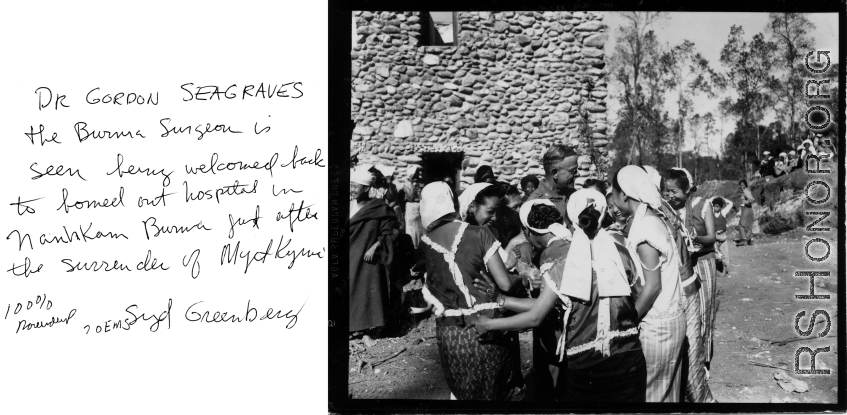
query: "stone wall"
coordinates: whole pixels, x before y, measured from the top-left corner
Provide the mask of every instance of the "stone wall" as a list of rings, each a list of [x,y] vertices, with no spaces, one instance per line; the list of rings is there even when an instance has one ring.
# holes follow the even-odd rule
[[[549,144],[560,143],[577,147],[580,154],[580,177],[607,177],[609,162],[606,150],[606,74],[603,47],[608,35],[600,14],[587,12],[458,12],[458,47],[427,47],[418,45],[421,19],[418,12],[356,11],[352,17],[356,26],[352,51],[352,118],[356,125],[352,138],[352,150],[363,163],[380,163],[401,168],[421,160],[418,154],[424,151],[464,151],[462,182],[470,183],[478,165],[491,164],[501,180],[517,183],[526,174],[544,175],[540,158]],[[598,166],[591,164],[588,155],[593,147]]]

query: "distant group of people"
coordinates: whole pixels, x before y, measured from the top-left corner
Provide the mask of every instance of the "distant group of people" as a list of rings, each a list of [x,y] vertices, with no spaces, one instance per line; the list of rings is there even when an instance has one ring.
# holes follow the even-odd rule
[[[590,178],[577,190],[577,155],[572,148],[553,144],[543,156],[544,178],[529,176],[520,180],[520,188],[498,181],[491,166],[478,166],[473,183],[461,192],[444,180],[422,183],[420,166],[410,166],[402,190],[391,189],[391,178],[383,181],[382,199],[371,196],[383,168],[360,166],[351,173],[350,254],[350,332],[359,332],[367,345],[373,343],[393,304],[388,293],[392,286],[419,281],[421,304],[413,305],[415,311],[431,309],[436,318],[436,333],[443,371],[454,400],[522,400],[524,389],[517,332],[532,328],[536,399],[581,402],[715,402],[708,384],[716,301],[718,264],[728,277],[726,217],[735,207],[728,199],[695,197],[696,185],[687,169],[675,168],[661,174],[652,167],[631,165],[618,170],[608,183]],[[741,189],[741,241],[745,238],[746,215],[752,215],[752,197],[743,182]]]
[[[811,139],[806,139],[794,150],[779,152],[775,159],[770,151],[763,151],[763,158],[759,163],[759,168],[755,175],[756,178],[762,178],[779,177],[804,167],[808,162],[809,156],[815,156],[823,160],[827,160],[835,157],[835,147],[831,143],[827,145],[822,137],[818,136],[817,150]]]

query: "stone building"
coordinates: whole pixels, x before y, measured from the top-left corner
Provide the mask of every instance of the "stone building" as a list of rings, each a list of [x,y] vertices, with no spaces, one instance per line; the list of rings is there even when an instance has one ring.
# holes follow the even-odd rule
[[[500,179],[515,184],[527,174],[543,175],[541,157],[549,144],[560,143],[576,147],[580,155],[580,183],[587,177],[607,178],[609,164],[605,98],[607,94],[606,71],[603,48],[608,36],[600,14],[587,12],[453,12],[453,44],[433,46],[433,21],[430,12],[356,11],[353,16],[354,34],[352,52],[352,119],[355,123],[351,150],[361,163],[377,163],[397,167],[401,172],[410,164],[421,164],[429,181],[451,176],[464,187],[471,182],[478,165],[491,165]]]

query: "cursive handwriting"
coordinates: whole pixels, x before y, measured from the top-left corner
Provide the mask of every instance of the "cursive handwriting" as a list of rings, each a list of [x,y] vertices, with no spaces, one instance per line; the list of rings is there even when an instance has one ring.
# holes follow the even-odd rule
[[[265,263],[267,258],[278,259],[291,258],[288,269],[292,268],[297,258],[317,256],[319,258],[323,258],[323,252],[313,252],[302,247],[299,251],[295,249],[289,251],[288,247],[293,240],[289,239],[283,244],[285,238],[282,234],[277,243],[275,250],[272,250],[274,242],[272,238],[264,251],[253,252],[251,251],[242,251],[240,248],[240,240],[233,248],[230,243],[223,246],[221,257],[221,266],[226,263],[234,265],[241,259],[246,259],[244,273],[246,274],[251,264],[255,262]]]
[[[132,165],[128,166],[125,170],[122,170],[122,165],[124,160],[122,155],[118,152],[117,157],[117,167],[111,172],[105,174],[110,175],[117,173],[120,178],[125,174],[133,175],[138,174],[146,174],[147,176],[156,175],[163,175],[162,185],[165,187],[169,186],[170,182],[170,175],[174,172],[165,173],[165,169],[154,170],[150,168],[143,168]]]
[[[53,317],[47,322],[39,321],[32,323],[25,320],[19,320],[15,334],[19,333],[22,329],[25,330],[30,330],[35,328],[39,328],[52,327],[57,324],[62,323],[69,324],[70,319],[74,317],[77,311],[76,309],[72,309],[68,314],[68,316],[63,318]]]
[[[193,322],[218,323],[225,322],[235,323],[250,322],[266,320],[280,319],[284,317],[288,319],[286,326],[288,330],[296,325],[298,316],[306,303],[305,301],[298,311],[289,310],[285,312],[271,308],[264,310],[260,318],[260,313],[255,307],[251,306],[251,301],[247,300],[246,310],[242,313],[235,313],[215,311],[194,311],[194,307],[205,302],[199,301],[189,306],[185,313],[186,320]]]
[[[292,169],[295,169],[298,165],[302,166],[309,165],[313,165],[317,167],[327,167],[321,163],[324,161],[321,157],[321,149],[317,149],[314,157],[310,159],[306,157],[297,158],[298,152],[298,146],[295,145],[291,161],[287,163],[279,165],[282,167],[286,167],[291,166]]]
[[[138,305],[134,304],[127,307],[125,311],[130,314],[133,318],[129,323],[130,325],[134,324],[140,320],[154,320],[154,321],[149,330],[152,332],[156,332],[163,321],[167,320],[167,328],[171,329],[171,312],[173,301],[169,298],[167,309],[156,315],[157,314],[146,315],[146,313],[142,313],[138,315],[130,309],[137,309]]]
[[[64,209],[65,213],[69,212],[71,208],[82,209],[88,208],[124,206],[123,200],[124,192],[124,188],[120,187],[118,198],[114,198],[111,202],[106,198],[102,203],[95,201],[77,201],[69,205],[68,202],[68,190],[65,188],[62,189],[63,201],[61,206],[55,210]]]
[[[161,234],[180,234],[189,232],[196,229],[210,231],[211,229],[206,227],[201,221],[189,227],[179,226],[158,226],[156,218],[152,216],[142,222],[144,226],[145,234],[148,240],[151,239],[151,231],[152,233],[152,237],[157,237]]]
[[[233,238],[236,226],[244,225],[252,222],[255,228],[259,229],[258,222],[260,218],[259,214],[260,212],[260,208],[257,204],[254,217],[246,220],[242,218],[235,219],[232,214],[228,215],[230,223],[230,230],[228,236],[231,240]]]
[[[203,164],[196,167],[185,166],[186,173],[190,174],[207,173],[217,174],[220,171],[246,170],[250,169],[257,170],[263,169],[268,171],[273,178],[273,169],[277,162],[279,157],[279,153],[274,153],[268,162],[261,164],[257,160],[252,163],[240,161],[232,162],[218,162],[219,155],[213,152],[209,165]]]
[[[207,123],[204,129],[202,125],[193,126],[193,131],[199,134],[198,141],[203,139],[207,133],[218,132],[239,134],[243,133],[240,131],[232,130],[232,127],[222,124],[213,125],[209,123]],[[171,134],[177,135],[175,134],[192,133],[192,126],[176,127],[169,127],[165,124],[169,124],[171,120],[170,118],[162,118],[160,121],[160,125],[165,129],[165,133],[160,136],[164,138],[167,137]]]
[[[73,126],[79,142],[84,142],[90,138],[97,139],[117,139],[125,137],[133,138],[137,136],[142,138],[146,138],[140,130],[138,130],[134,133],[131,131],[120,131],[98,130],[87,131],[88,124],[85,122],[78,122]]]
[[[37,174],[30,179],[36,180],[41,178],[45,176],[61,176],[68,172],[70,178],[71,177],[76,176],[82,180],[87,181],[85,178],[83,178],[78,169],[74,169],[70,167],[66,170],[62,164],[57,167],[52,165],[48,166],[46,170],[42,173],[34,168],[39,164],[37,163],[32,163],[29,169]]]
[[[184,180],[185,192],[185,198],[186,202],[200,200],[208,200],[215,199],[217,203],[220,203],[220,195],[228,195],[235,196],[245,194],[255,194],[258,186],[258,180],[255,180],[252,188],[248,188],[246,184],[241,184],[236,180],[232,186],[224,186],[215,190],[201,190],[196,193],[197,194],[189,192],[188,182]]]
[[[50,233],[40,235],[37,242],[42,246],[47,244],[56,243],[68,244],[77,241],[86,242],[102,238],[119,239],[129,239],[124,233],[114,233],[110,231],[104,233],[100,231],[90,234],[94,222],[90,222],[87,228],[83,229],[82,225],[79,226],[79,232],[75,231],[69,232],[66,226],[63,226],[64,235],[54,235]],[[34,249],[29,232],[23,235],[17,230],[13,230],[7,236],[7,241],[13,234],[17,234],[19,247],[19,251],[22,250],[23,242],[28,242],[30,249]]]
[[[312,214],[309,208],[314,205],[304,206],[304,201],[301,200],[298,208],[292,203],[287,214],[280,212],[277,213],[276,220],[279,221],[288,218],[289,220],[290,231],[294,232],[294,222],[302,222],[311,219],[318,220],[316,212]]]

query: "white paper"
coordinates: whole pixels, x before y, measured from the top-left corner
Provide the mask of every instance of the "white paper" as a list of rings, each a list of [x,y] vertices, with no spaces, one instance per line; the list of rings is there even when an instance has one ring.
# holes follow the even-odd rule
[[[0,413],[311,413],[325,411],[326,393],[326,142],[326,4],[319,2],[197,3],[155,2],[128,3],[54,2],[48,4],[17,2],[2,7],[4,93],[0,94],[3,144],[0,154],[5,182],[2,200],[2,277],[0,281],[0,373]],[[253,169],[187,174],[186,169],[210,164],[214,153],[219,163],[272,164],[272,169]],[[188,321],[206,311],[254,321],[206,323]],[[120,93],[135,93],[148,103],[87,103]],[[221,265],[222,250],[237,245],[253,259],[248,268],[246,257]],[[123,206],[75,208],[73,201],[113,202],[123,187]],[[256,193],[215,197],[215,189],[236,184],[248,192],[257,180]],[[189,92],[205,86],[218,86],[223,95],[207,94],[202,102]],[[139,271],[148,253],[168,270]],[[73,271],[62,260],[72,264],[98,262],[99,271]],[[114,174],[121,154],[124,170],[149,168],[150,174]],[[210,189],[211,200],[186,201],[186,185],[192,194]],[[52,166],[64,166],[64,174],[32,178]],[[92,136],[81,142],[73,127],[81,121]],[[209,122],[241,133],[215,131],[199,136]],[[139,196],[154,202],[163,194],[169,194],[155,206],[138,207]],[[170,317],[159,324],[139,317],[164,316],[170,300]],[[266,96],[244,96],[245,85],[254,85],[250,93],[257,95],[262,83]],[[65,319],[76,309],[69,321],[38,328],[54,319]],[[31,261],[29,276],[21,275],[25,258]],[[40,125],[45,126],[42,135],[25,135]],[[116,260],[130,269],[109,271]],[[156,236],[150,218],[166,230]],[[161,123],[188,131],[168,133]],[[82,240],[96,235],[98,231],[116,236]],[[192,264],[199,249],[199,276]],[[63,207],[63,189],[67,189],[68,213]],[[231,221],[242,220],[229,238]],[[70,236],[71,243],[47,241]],[[258,228],[252,223],[259,205]],[[280,318],[261,320],[269,313]]]

